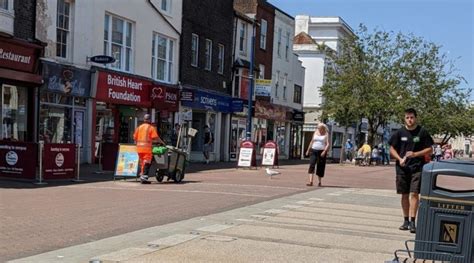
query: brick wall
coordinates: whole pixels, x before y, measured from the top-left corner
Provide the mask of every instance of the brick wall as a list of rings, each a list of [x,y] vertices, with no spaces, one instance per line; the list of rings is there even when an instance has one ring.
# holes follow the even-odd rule
[[[22,39],[31,40],[35,40],[35,30],[36,4],[36,0],[15,0],[14,3],[15,16],[14,25],[14,36]]]
[[[232,52],[233,44],[233,0],[202,0],[198,1],[194,0],[183,0],[183,13],[181,43],[180,68],[180,80],[183,85],[190,85],[201,88],[213,90],[229,94],[231,93]],[[199,35],[199,44],[198,67],[191,66],[191,54],[192,33]],[[204,69],[205,65],[205,42],[209,38],[212,42],[212,67],[210,71]],[[218,44],[224,45],[225,49],[225,65],[223,74],[218,74]],[[226,89],[222,88],[224,80],[226,83]]]

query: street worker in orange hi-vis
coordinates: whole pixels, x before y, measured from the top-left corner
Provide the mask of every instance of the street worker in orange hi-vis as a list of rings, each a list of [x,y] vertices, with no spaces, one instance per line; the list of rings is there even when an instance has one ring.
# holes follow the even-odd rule
[[[139,158],[139,173],[141,182],[145,184],[150,183],[148,180],[148,175],[152,160],[152,144],[155,142],[165,145],[165,143],[161,139],[156,129],[150,122],[150,114],[145,114],[144,119],[144,123],[137,128],[134,133],[134,138],[136,145],[137,151]]]

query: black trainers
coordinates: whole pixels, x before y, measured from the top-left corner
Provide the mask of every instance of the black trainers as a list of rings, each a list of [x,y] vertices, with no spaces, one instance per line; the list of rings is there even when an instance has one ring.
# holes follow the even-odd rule
[[[412,221],[412,223],[411,221],[409,227],[410,233],[416,233],[416,229],[415,222]]]
[[[410,221],[404,221],[404,222],[399,228],[399,230],[403,230],[404,231],[409,230],[410,223],[408,222]]]

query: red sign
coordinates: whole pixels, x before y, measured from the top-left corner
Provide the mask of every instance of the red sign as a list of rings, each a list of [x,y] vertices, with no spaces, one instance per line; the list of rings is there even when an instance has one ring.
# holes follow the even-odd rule
[[[159,110],[165,110],[173,112],[175,112],[179,110],[179,90],[174,88],[162,86],[154,86],[151,90],[151,98],[153,105],[153,107]]]
[[[19,41],[14,41],[10,40],[0,39],[0,67],[12,69],[27,72],[33,73],[35,71],[35,67],[37,60],[38,55],[41,47],[27,43],[23,43]]]
[[[269,103],[269,102],[257,100],[255,104],[255,117],[260,118],[273,120],[282,121],[286,121],[287,119],[286,108],[283,106]]]
[[[256,157],[255,144],[251,141],[247,140],[240,142],[240,147],[238,161],[237,166],[240,167],[256,167]]]
[[[76,146],[73,144],[45,144],[43,154],[43,179],[61,179],[74,178],[75,174],[76,162],[76,152],[75,154]]]
[[[245,69],[243,69],[242,72],[240,84],[240,98],[244,99],[248,99],[250,82],[249,75],[249,70]]]
[[[99,100],[111,103],[146,107],[150,107],[150,92],[151,82],[149,81],[127,76],[121,74],[102,71],[99,71],[97,84],[96,99]]]
[[[33,143],[14,142],[8,141],[0,141],[0,176],[22,178],[35,179],[36,175],[37,153],[37,144]]]

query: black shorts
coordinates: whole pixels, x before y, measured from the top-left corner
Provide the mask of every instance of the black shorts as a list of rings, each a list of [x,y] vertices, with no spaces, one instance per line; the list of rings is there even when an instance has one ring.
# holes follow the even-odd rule
[[[397,166],[396,167],[396,185],[397,193],[399,194],[420,193],[421,183],[421,170],[420,172],[412,173],[406,171]]]

